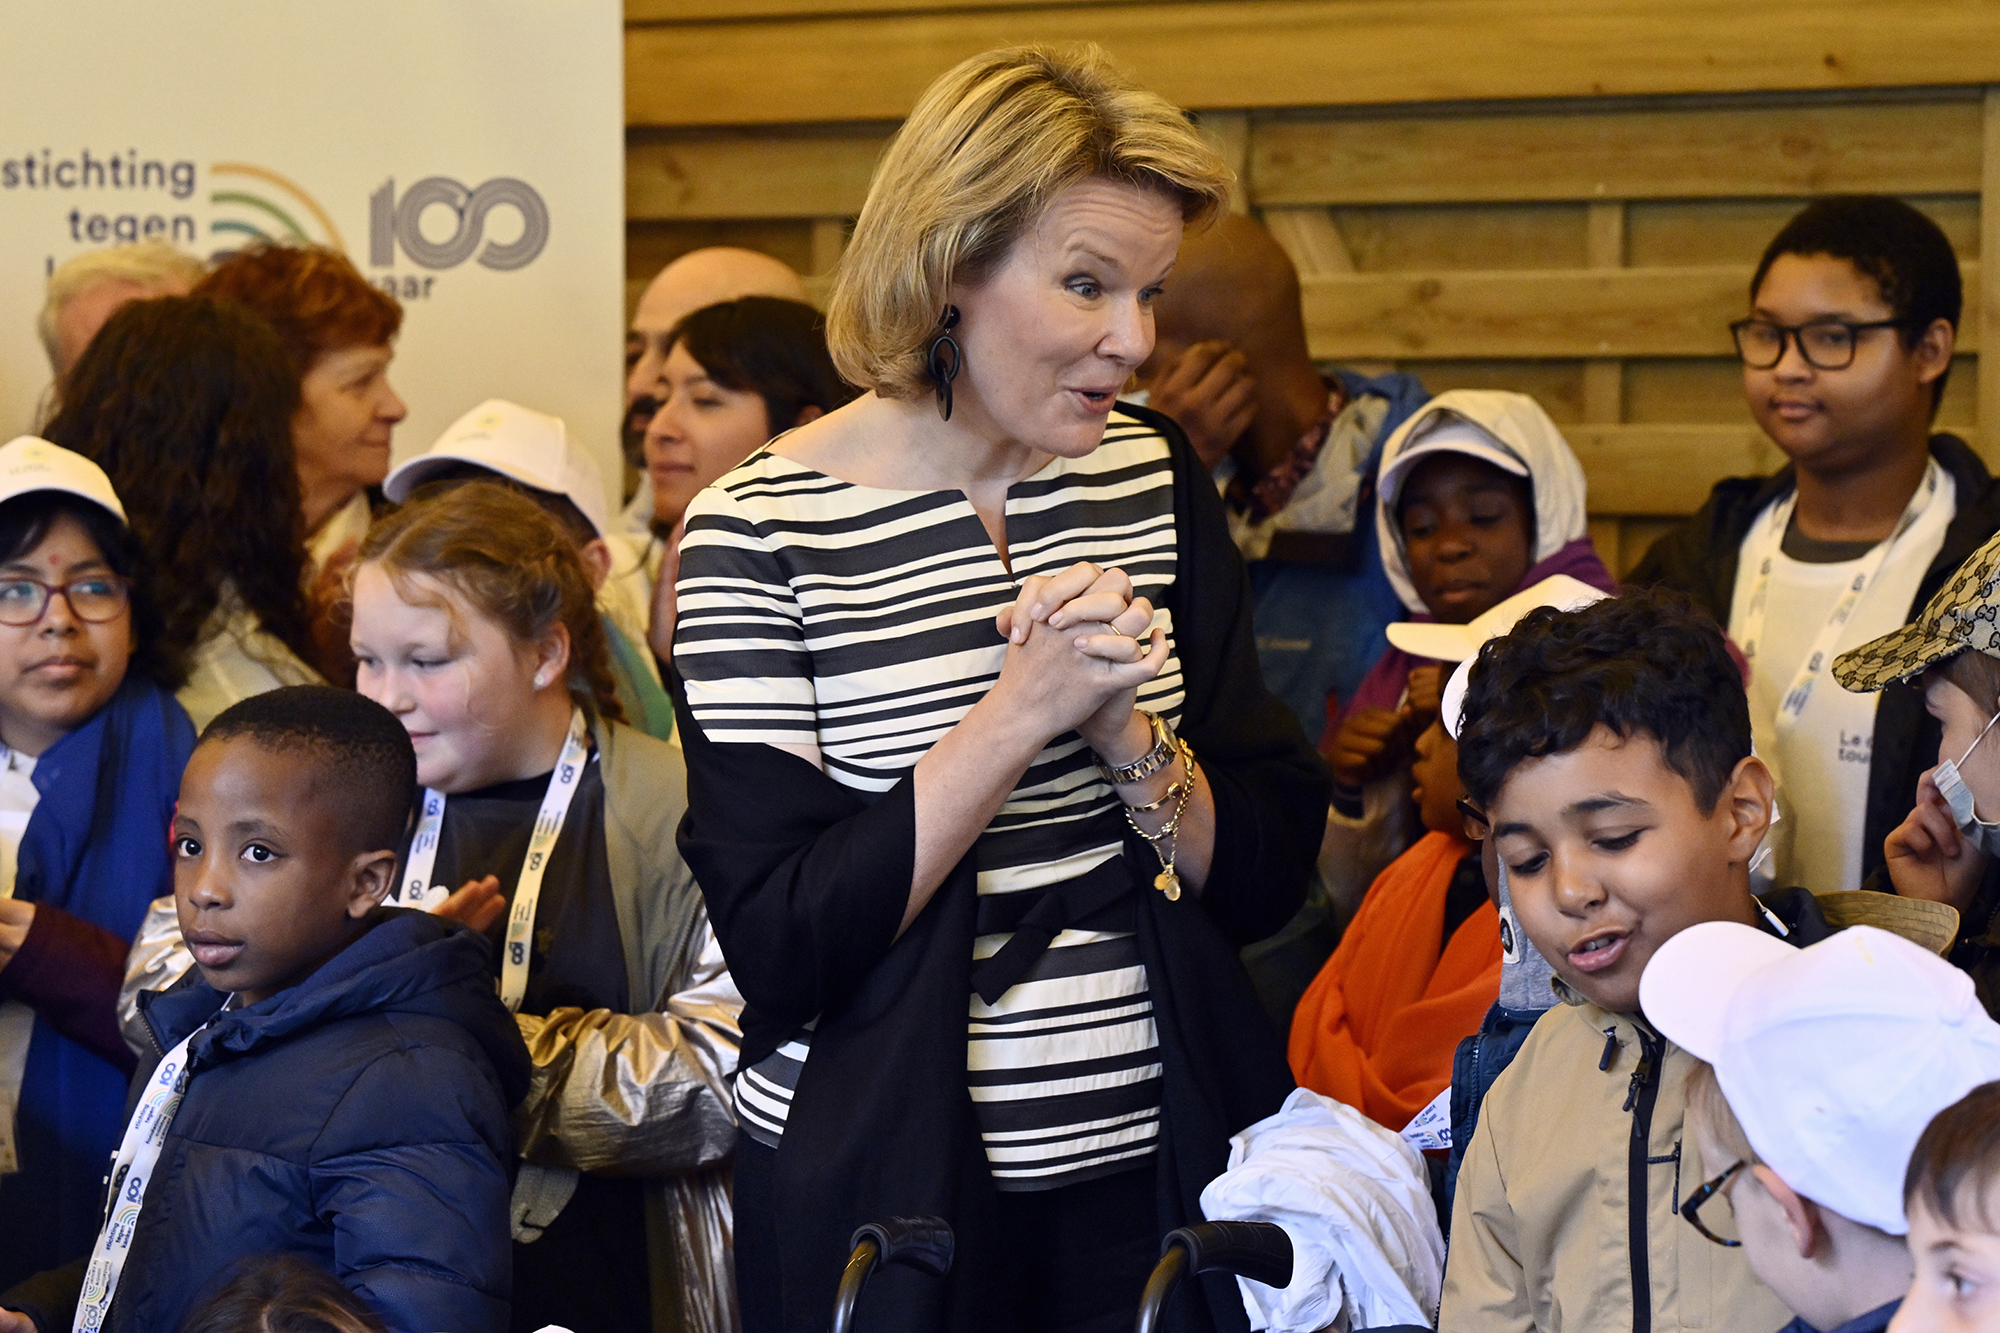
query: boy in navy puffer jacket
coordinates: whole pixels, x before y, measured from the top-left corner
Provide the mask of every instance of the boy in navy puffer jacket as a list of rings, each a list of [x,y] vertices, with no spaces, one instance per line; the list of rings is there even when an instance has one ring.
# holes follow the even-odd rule
[[[0,1295],[0,1333],[174,1329],[247,1258],[282,1251],[326,1267],[401,1333],[499,1333],[508,1326],[510,1111],[528,1086],[529,1062],[515,1023],[494,994],[484,938],[424,913],[382,908],[415,792],[415,758],[403,726],[384,708],[348,691],[300,686],[245,699],[212,721],[187,765],[173,827],[176,911],[199,970],[170,990],[141,997],[157,1057],[138,1071],[130,1121],[112,1171],[106,1225],[91,1256]]]

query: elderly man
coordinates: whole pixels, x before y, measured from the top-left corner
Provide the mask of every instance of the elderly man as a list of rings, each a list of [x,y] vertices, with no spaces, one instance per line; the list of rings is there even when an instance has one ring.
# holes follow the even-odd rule
[[[188,293],[205,272],[202,262],[165,242],[150,241],[85,252],[66,261],[51,274],[37,327],[59,386],[101,327],[121,307],[131,300]]]
[[[622,436],[627,467],[639,470],[638,487],[620,518],[621,527],[634,532],[647,532],[654,512],[651,485],[645,478],[642,449],[644,435],[659,402],[654,395],[666,357],[665,337],[687,314],[710,305],[756,294],[805,301],[807,296],[800,275],[781,261],[759,252],[735,247],[708,247],[688,252],[666,265],[650,283],[638,302],[627,337],[627,415]]]

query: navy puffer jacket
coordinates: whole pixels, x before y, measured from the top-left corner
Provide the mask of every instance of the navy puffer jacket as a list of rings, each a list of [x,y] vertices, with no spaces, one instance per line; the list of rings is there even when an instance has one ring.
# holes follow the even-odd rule
[[[247,1259],[286,1252],[323,1266],[368,1302],[396,1333],[505,1333],[512,1264],[508,1209],[513,1146],[508,1114],[525,1093],[531,1067],[515,1022],[496,997],[485,939],[423,912],[383,909],[368,932],[299,985],[251,1007],[215,1016],[226,998],[192,973],[180,986],[142,997],[141,1008],[159,1050],[142,1063],[133,1087],[141,1088],[162,1054],[214,1017],[189,1047],[193,1074],[146,1192],[138,1229],[104,1328],[109,1333],[174,1330]],[[8,1295],[46,1331],[70,1327],[81,1266],[64,1290],[34,1281]]]

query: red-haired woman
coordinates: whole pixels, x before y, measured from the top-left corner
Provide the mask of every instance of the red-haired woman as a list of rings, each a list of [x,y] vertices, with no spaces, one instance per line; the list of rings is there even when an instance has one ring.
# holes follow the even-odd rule
[[[330,616],[341,576],[368,527],[390,464],[391,434],[408,410],[387,379],[403,312],[395,299],[369,283],[344,255],[328,248],[259,245],[238,252],[221,261],[197,287],[197,292],[238,302],[269,322],[286,346],[300,379],[300,400],[292,425],[318,662],[335,680],[352,678],[345,651],[346,628]]]

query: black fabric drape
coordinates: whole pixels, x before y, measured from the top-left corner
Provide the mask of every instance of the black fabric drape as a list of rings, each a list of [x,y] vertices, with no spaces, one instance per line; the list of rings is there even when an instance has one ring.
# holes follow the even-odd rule
[[[904,936],[895,939],[912,875],[915,835],[912,778],[870,801],[774,746],[709,742],[672,679],[689,769],[689,807],[679,838],[745,1002],[745,1068],[817,1017],[776,1164],[781,1288],[788,1329],[823,1328],[854,1227],[885,1215],[936,1214],[953,1223],[959,1256],[948,1284],[894,1269],[875,1278],[859,1326],[873,1333],[1011,1329],[1008,1274],[993,1270],[995,1199],[967,1088],[967,1010],[978,901],[972,856],[961,860]],[[1144,840],[1127,837],[1139,947],[1147,970],[1165,1075],[1156,1182],[1160,1233],[1198,1217],[1198,1191],[1226,1165],[1228,1136],[1275,1110],[1293,1086],[1280,1041],[1259,1009],[1235,950],[1280,928],[1299,907],[1323,830],[1329,779],[1290,711],[1264,688],[1256,664],[1247,581],[1212,483],[1175,425],[1158,414],[1129,408],[1168,438],[1173,459],[1178,568],[1167,598],[1187,693],[1179,730],[1192,746],[1215,799],[1216,843],[1205,891],[1171,903],[1149,887],[1159,863]],[[1205,1301],[1182,1297],[1170,1327],[1190,1333],[1248,1328],[1233,1279],[1202,1279]]]

